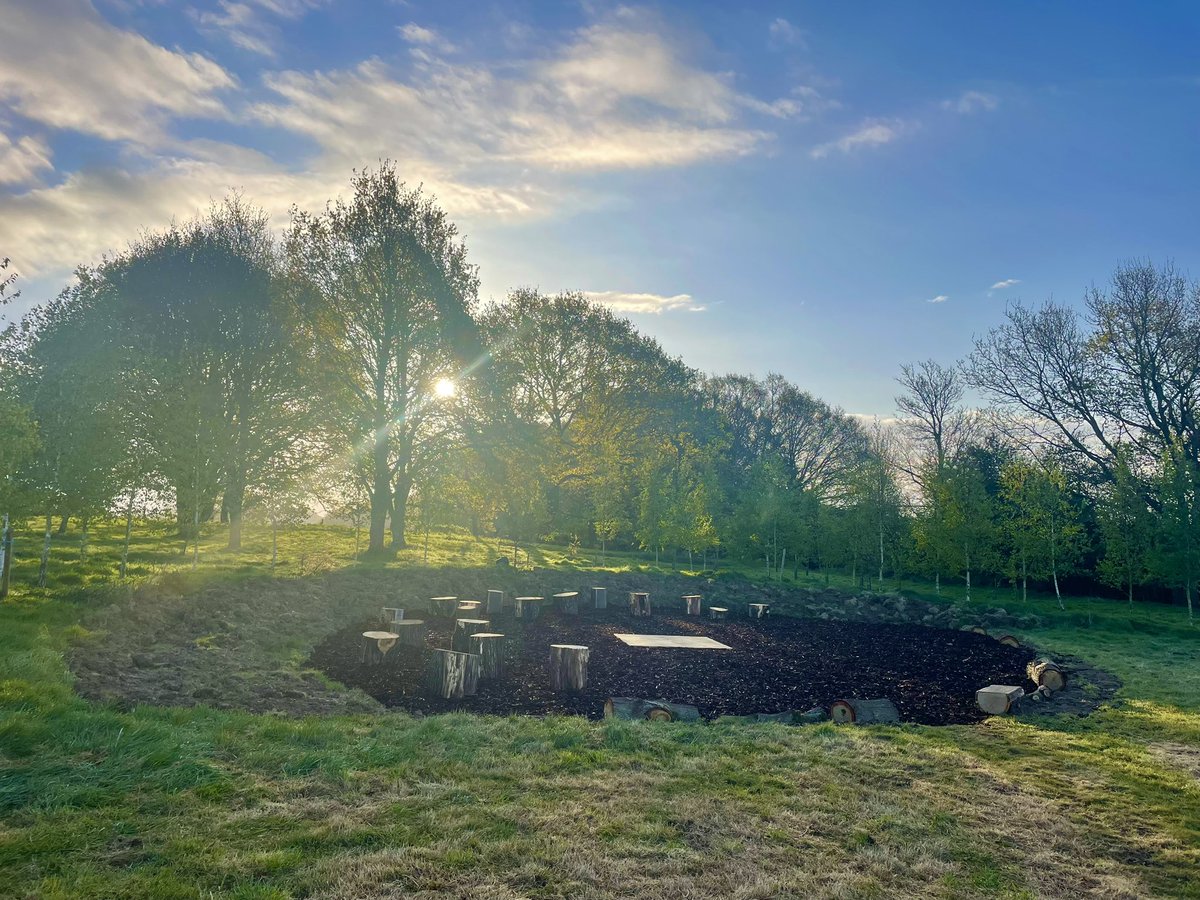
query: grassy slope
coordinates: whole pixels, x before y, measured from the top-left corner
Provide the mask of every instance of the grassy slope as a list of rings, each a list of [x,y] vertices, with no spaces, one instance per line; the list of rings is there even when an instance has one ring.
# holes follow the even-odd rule
[[[1200,897],[1200,643],[1179,610],[1073,600],[1062,615],[1044,597],[1030,603],[1044,624],[1028,636],[1047,648],[1086,656],[1126,680],[1121,702],[1086,719],[994,720],[979,727],[893,728],[662,726],[563,719],[373,716],[298,721],[205,709],[117,711],[88,705],[75,696],[61,655],[87,605],[101,602],[116,565],[117,533],[104,530],[94,541],[89,562],[78,562],[74,535],[56,543],[50,591],[30,590],[37,560],[21,558],[14,600],[0,608],[0,896],[74,897],[517,896],[1192,896]],[[337,529],[306,528],[285,537],[279,577],[351,563],[353,537]],[[270,549],[261,535],[240,556],[222,553],[217,535],[203,549],[197,578],[233,578],[262,571]],[[132,559],[134,576],[147,578],[181,564],[165,532],[141,529]],[[478,565],[495,556],[497,547],[452,534],[434,539],[429,563]],[[544,548],[532,560],[541,565],[595,564]],[[976,601],[1022,608],[1008,593],[976,594]],[[417,549],[388,565],[421,565]],[[609,566],[640,565],[643,561],[610,554]],[[35,534],[18,548],[33,553]]]

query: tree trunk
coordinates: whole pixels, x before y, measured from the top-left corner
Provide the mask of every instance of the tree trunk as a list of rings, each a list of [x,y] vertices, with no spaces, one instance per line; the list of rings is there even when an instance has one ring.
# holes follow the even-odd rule
[[[748,616],[752,619],[765,619],[769,616],[770,610],[770,604],[764,603],[750,603],[748,606]]]
[[[514,598],[514,614],[516,618],[528,621],[533,621],[537,619],[540,613],[545,598],[541,597],[528,596]]]
[[[59,537],[63,536],[67,533],[69,521],[69,516],[65,514],[61,516],[59,525],[56,534]]]
[[[1012,711],[1015,705],[1024,695],[1024,691],[1020,686],[991,685],[976,691],[976,698],[977,704],[982,711],[995,715],[1002,715]]]
[[[635,617],[649,617],[651,614],[651,608],[650,595],[646,592],[629,592],[629,607],[631,615]]]
[[[434,615],[441,618],[452,618],[456,612],[458,599],[456,596],[443,596],[439,597],[431,598],[430,604]]]
[[[487,595],[486,610],[488,615],[499,616],[503,610],[503,604],[504,592],[499,590],[488,590]]]
[[[90,524],[90,517],[86,516],[81,518],[80,537],[80,560],[86,560],[88,552],[88,544]]]
[[[392,545],[397,548],[407,547],[406,536],[408,505],[413,484],[413,480],[409,477],[398,477],[394,489],[392,501],[391,523]]]
[[[425,647],[426,627],[424,620],[416,619],[402,619],[404,620],[389,622],[388,629],[398,635],[400,644],[409,648],[421,648]]]
[[[126,514],[125,529],[120,566],[119,569],[119,576],[122,580],[126,578],[129,552],[131,540],[132,526],[134,507],[134,492],[131,487],[126,508]]]
[[[710,611],[710,619],[717,621],[721,621],[726,619],[728,611],[728,608],[724,607],[710,606],[709,613]]]
[[[427,685],[431,693],[444,699],[458,699],[476,694],[481,671],[481,657],[471,654],[442,649],[433,650],[428,662],[426,671]]]
[[[579,592],[563,592],[553,595],[560,612],[567,615],[574,615],[579,613]]]
[[[839,699],[830,706],[830,717],[835,723],[842,724],[852,723],[862,725],[884,723],[895,723],[900,721],[899,712],[890,699]]]
[[[1065,689],[1067,681],[1066,676],[1052,660],[1044,657],[1040,657],[1027,664],[1027,674],[1030,680],[1040,687],[1045,687],[1052,691],[1059,691]]]
[[[392,506],[391,487],[388,460],[388,439],[386,422],[381,422],[375,432],[373,452],[373,485],[369,492],[370,514],[368,553],[379,553],[384,549],[387,518]]]
[[[593,608],[598,609],[607,609],[607,592],[605,587],[592,587]]]
[[[469,653],[471,649],[471,636],[477,633],[490,631],[490,621],[481,619],[463,618],[456,621],[452,638],[452,648],[461,653]]]
[[[581,645],[559,644],[552,644],[550,648],[550,679],[551,689],[557,693],[569,692],[574,693],[582,692],[586,688],[589,648]]]
[[[387,655],[397,643],[398,635],[390,631],[370,630],[362,633],[361,655],[360,660],[364,665],[378,665],[382,663]]]
[[[471,644],[470,649],[471,653],[480,657],[481,663],[481,680],[496,680],[504,677],[505,669],[504,634],[488,632],[480,632],[472,635],[470,639]]]
[[[53,526],[52,515],[49,511],[46,515],[46,520],[43,547],[41,556],[37,581],[37,586],[42,588],[46,587],[48,572],[48,563],[50,552]]]
[[[276,522],[272,521],[272,543],[271,566],[271,573],[275,572],[277,561],[277,536],[278,530]],[[240,510],[238,514],[239,528],[239,543],[240,541]]]
[[[632,698],[615,697],[607,699],[604,709],[605,718],[661,722],[684,721],[700,721],[701,715],[697,707],[687,704],[672,703],[664,700],[651,700]]]
[[[683,598],[686,605],[686,614],[690,616],[700,616],[702,611],[702,595],[685,595]]]

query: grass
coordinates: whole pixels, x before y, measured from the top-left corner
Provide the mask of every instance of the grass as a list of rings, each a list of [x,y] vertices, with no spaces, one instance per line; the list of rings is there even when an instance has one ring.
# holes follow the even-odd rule
[[[120,529],[100,527],[83,562],[74,532],[55,542],[48,589],[33,589],[39,535],[21,534],[13,598],[0,607],[0,896],[52,898],[531,897],[1041,897],[1200,896],[1200,641],[1178,609],[1072,598],[1063,613],[1046,597],[1029,601],[1042,624],[1025,635],[1051,651],[1078,654],[1119,675],[1126,683],[1116,702],[1088,718],[996,719],[972,727],[664,726],[559,718],[375,715],[295,719],[209,709],[117,708],[92,705],[76,697],[62,654],[71,641],[89,639],[80,622],[124,590],[115,584]],[[263,574],[270,560],[269,536],[252,533],[242,554],[224,552],[219,528],[206,535],[195,573],[166,528],[145,524],[136,531],[130,573],[135,580],[172,579],[191,590]],[[283,536],[276,576],[293,579],[344,566],[408,569],[425,564],[419,546],[388,560],[354,561],[354,535],[341,528],[309,526]],[[509,548],[451,532],[431,540],[429,565],[487,565]],[[550,567],[653,568],[643,557],[610,553],[605,560],[552,548],[530,548],[530,563]],[[1007,591],[990,597],[976,590],[976,601],[1027,612]]]

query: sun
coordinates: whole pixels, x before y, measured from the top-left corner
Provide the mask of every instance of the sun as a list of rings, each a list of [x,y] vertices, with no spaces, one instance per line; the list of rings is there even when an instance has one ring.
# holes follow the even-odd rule
[[[453,397],[456,392],[456,384],[451,378],[442,378],[437,381],[434,388],[437,396],[446,398]]]

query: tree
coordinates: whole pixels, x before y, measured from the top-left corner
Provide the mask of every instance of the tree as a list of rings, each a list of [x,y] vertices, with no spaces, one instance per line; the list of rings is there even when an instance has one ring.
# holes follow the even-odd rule
[[[1027,599],[1028,576],[1050,577],[1059,605],[1063,607],[1059,576],[1073,570],[1082,552],[1083,530],[1078,521],[1078,512],[1068,497],[1065,479],[1061,468],[1049,461],[1017,457],[1006,463],[1001,472],[1002,496],[1008,511],[1005,529],[1015,554],[1023,589],[1023,599]]]
[[[1105,583],[1126,589],[1128,602],[1132,605],[1134,586],[1143,582],[1148,574],[1148,558],[1153,530],[1153,524],[1149,508],[1130,467],[1130,454],[1122,447],[1118,447],[1113,469],[1114,480],[1102,487],[1096,505],[1096,512],[1104,547],[1103,554],[1097,566],[1097,574]]]
[[[1194,621],[1194,596],[1200,572],[1200,468],[1189,457],[1184,447],[1178,445],[1166,454],[1155,484],[1161,515],[1161,521],[1151,558],[1152,571],[1166,583],[1180,587],[1185,595],[1190,623]]]
[[[963,406],[964,385],[956,367],[944,367],[932,359],[912,365],[903,365],[897,381],[905,390],[895,400],[904,418],[902,426],[912,438],[920,462],[910,466],[910,474],[922,472],[936,476],[975,437],[977,420]]]
[[[390,515],[393,546],[405,546],[407,500],[440,442],[449,440],[452,419],[438,402],[435,387],[440,379],[462,379],[479,352],[472,315],[479,280],[455,228],[431,199],[399,182],[393,164],[384,161],[376,170],[357,172],[352,179],[353,198],[334,202],[319,216],[296,211],[285,244],[291,278],[304,287],[300,296],[317,343],[316,350],[336,386],[339,416],[333,422],[344,449],[364,473],[371,511],[369,551],[382,551]]]

